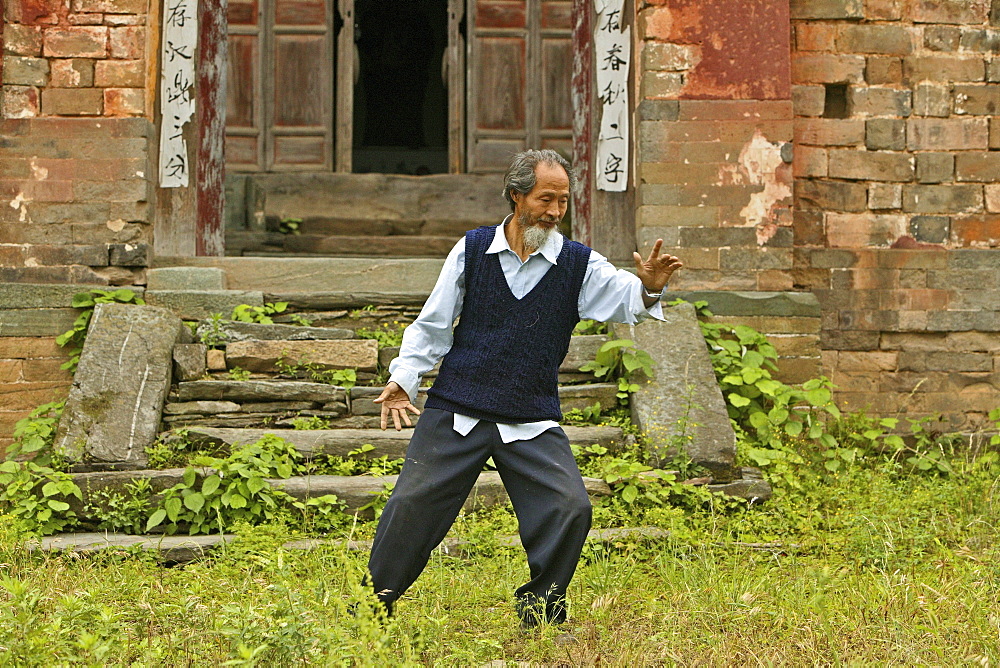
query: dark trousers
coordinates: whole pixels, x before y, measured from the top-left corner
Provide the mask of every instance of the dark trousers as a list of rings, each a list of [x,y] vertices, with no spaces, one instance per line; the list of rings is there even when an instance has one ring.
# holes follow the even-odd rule
[[[400,597],[422,572],[433,549],[442,541],[460,511],[487,459],[492,456],[517,516],[521,540],[528,557],[531,580],[516,590],[518,614],[529,627],[543,620],[558,623],[566,620],[566,592],[580,556],[591,522],[591,505],[563,429],[551,429],[529,441],[502,442],[496,424],[481,420],[465,438],[453,430],[453,412],[427,408],[422,414],[408,446],[404,466],[379,521],[368,567],[376,596],[388,604]]]

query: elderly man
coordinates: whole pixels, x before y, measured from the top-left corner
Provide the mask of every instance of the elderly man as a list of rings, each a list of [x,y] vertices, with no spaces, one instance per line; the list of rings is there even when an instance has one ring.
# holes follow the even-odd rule
[[[380,518],[368,567],[376,594],[391,615],[393,602],[417,579],[432,552],[450,528],[487,460],[492,457],[512,502],[530,569],[530,581],[516,590],[517,611],[524,627],[566,621],[566,591],[576,567],[592,520],[590,503],[566,436],[559,426],[558,368],[567,352],[573,327],[581,318],[631,323],[650,317],[661,318],[660,295],[673,272],[682,266],[676,257],[660,253],[662,241],[658,239],[646,260],[635,252],[636,275],[615,268],[600,254],[559,234],[555,228],[567,211],[574,176],[567,161],[552,150],[529,150],[515,156],[505,177],[503,194],[513,211],[499,226],[473,229],[451,250],[435,287],[416,321],[405,330],[400,355],[390,366],[390,381],[376,401],[382,405],[381,427],[385,429],[390,416],[397,430],[419,412],[413,405],[421,377],[444,358],[410,442],[402,472]]]

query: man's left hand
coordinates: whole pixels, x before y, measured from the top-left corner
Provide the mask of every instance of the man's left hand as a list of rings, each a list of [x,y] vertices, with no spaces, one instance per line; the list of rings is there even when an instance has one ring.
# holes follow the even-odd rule
[[[667,254],[660,254],[663,240],[657,239],[648,257],[644,261],[638,252],[633,253],[636,269],[636,273],[647,291],[654,294],[662,291],[675,271],[683,266],[677,257]]]

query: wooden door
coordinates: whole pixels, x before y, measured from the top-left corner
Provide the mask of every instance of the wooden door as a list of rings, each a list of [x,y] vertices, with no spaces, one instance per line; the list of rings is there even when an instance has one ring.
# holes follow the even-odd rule
[[[229,50],[226,145],[228,168],[239,171],[320,171],[333,169],[334,115],[334,15],[332,0],[236,0],[229,3]],[[348,0],[340,0],[342,4],[353,4]]]
[[[466,150],[467,172],[495,172],[504,170],[513,154],[526,148],[554,148],[569,158],[572,152],[573,118],[571,87],[573,60],[572,33],[572,0],[468,0],[469,42],[468,48],[467,145]]]

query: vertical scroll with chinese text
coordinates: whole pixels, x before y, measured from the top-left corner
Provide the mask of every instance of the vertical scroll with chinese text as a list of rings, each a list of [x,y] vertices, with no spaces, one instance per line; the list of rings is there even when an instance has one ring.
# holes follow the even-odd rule
[[[594,0],[595,8],[594,41],[596,73],[596,88],[601,104],[601,122],[594,167],[598,190],[622,192],[627,189],[629,154],[629,104],[628,79],[631,56],[631,27],[622,28],[622,15],[624,0]]]

